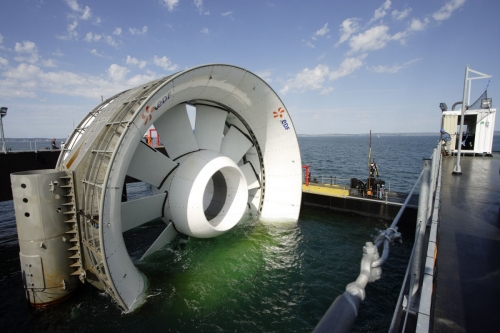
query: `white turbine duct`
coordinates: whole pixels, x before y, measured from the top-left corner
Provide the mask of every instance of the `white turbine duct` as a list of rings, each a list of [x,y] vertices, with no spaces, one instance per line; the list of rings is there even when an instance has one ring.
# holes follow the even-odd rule
[[[129,311],[138,305],[145,290],[145,280],[129,257],[122,233],[155,219],[162,219],[167,226],[142,257],[144,258],[161,248],[173,239],[178,232],[194,237],[213,237],[229,230],[247,214],[270,220],[297,220],[300,208],[302,171],[299,148],[293,124],[285,107],[274,91],[261,79],[245,69],[228,65],[205,65],[186,70],[123,92],[105,101],[86,116],[70,136],[58,163],[58,168],[72,173],[74,178],[79,231],[81,235],[84,266],[83,277],[108,292],[124,310]],[[121,202],[126,175],[149,184],[153,190],[152,195],[136,200]],[[164,145],[164,153],[140,141],[152,124]],[[196,108],[194,131],[188,118],[187,105]]]

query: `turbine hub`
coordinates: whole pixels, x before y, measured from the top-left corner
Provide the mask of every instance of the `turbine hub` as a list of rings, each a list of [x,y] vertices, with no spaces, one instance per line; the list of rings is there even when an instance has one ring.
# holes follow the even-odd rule
[[[165,208],[169,211],[171,219],[178,231],[192,237],[205,238],[215,237],[229,230],[236,225],[243,215],[247,207],[248,195],[247,183],[241,170],[233,160],[214,151],[202,150],[192,154],[183,161],[176,170],[168,187],[169,198]]]

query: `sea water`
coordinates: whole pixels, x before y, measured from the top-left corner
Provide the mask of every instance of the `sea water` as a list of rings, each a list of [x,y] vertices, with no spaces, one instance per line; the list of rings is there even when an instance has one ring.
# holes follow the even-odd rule
[[[298,223],[267,224],[253,220],[243,221],[226,234],[210,239],[179,238],[143,262],[138,261],[141,251],[130,249],[130,254],[138,267],[150,280],[145,303],[133,313],[124,314],[108,295],[88,285],[84,285],[66,302],[42,309],[34,309],[27,305],[23,289],[18,256],[19,252],[12,201],[0,202],[0,326],[3,331],[86,332],[134,331],[145,332],[164,331],[175,332],[311,332],[332,303],[358,275],[363,245],[382,229],[387,227],[387,223],[378,219],[339,214],[303,208]],[[365,300],[362,304],[353,332],[387,332],[412,247],[413,231],[403,230],[403,242],[392,245],[389,261],[383,266],[382,279],[368,285]],[[310,164],[313,174],[332,174],[339,178],[362,177],[367,171],[368,137],[299,137],[303,164]],[[390,179],[393,187],[401,191],[409,190],[420,171],[422,158],[428,158],[437,142],[437,137],[414,136],[410,137],[392,137],[372,139],[372,154],[376,159],[382,178]],[[158,231],[159,224],[149,224],[124,234],[127,244],[137,245],[135,249],[147,248],[151,241],[147,236]],[[129,197],[149,191],[148,184],[129,184]]]

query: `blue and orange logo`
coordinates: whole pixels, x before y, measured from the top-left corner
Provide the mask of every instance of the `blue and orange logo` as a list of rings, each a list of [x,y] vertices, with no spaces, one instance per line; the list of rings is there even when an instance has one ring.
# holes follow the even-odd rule
[[[273,111],[273,117],[276,118],[280,119],[284,117],[285,111],[282,107],[279,107],[277,111]],[[282,119],[284,120],[280,120],[280,121],[282,125],[285,130],[289,130],[290,128],[286,120],[287,119]]]

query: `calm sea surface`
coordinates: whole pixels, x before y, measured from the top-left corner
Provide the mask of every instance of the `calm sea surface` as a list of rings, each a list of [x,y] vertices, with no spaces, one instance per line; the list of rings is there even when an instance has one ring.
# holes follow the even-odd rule
[[[123,314],[107,295],[88,285],[83,285],[69,301],[52,307],[35,310],[26,304],[21,279],[18,255],[19,251],[12,200],[0,203],[0,325],[2,331],[87,332],[109,332],[113,331],[140,332],[310,332],[336,297],[344,291],[346,285],[358,276],[363,243],[371,240],[378,230],[387,227],[385,222],[374,219],[303,209],[298,223],[266,224],[256,221],[244,221],[227,233],[214,239],[176,239],[173,243],[136,266],[149,277],[148,297],[145,304],[133,313]],[[369,141],[368,136],[352,137],[299,137],[303,164],[310,165],[314,177],[335,177],[347,180],[352,177],[366,178]],[[384,267],[382,279],[368,286],[366,299],[362,304],[359,316],[354,328],[354,332],[387,332],[412,246],[413,236],[411,230],[403,230],[403,243],[392,245],[390,258]],[[404,192],[410,190],[421,169],[421,159],[430,157],[439,137],[419,136],[392,136],[388,137],[372,137],[372,154],[376,161],[382,178],[391,184],[391,189]],[[129,232],[124,236],[128,244],[139,244],[139,248],[149,247],[148,235],[158,229],[158,225],[152,224]],[[131,197],[147,192],[149,187],[141,183],[127,185]],[[131,257],[136,260],[141,256],[139,252],[130,248]],[[499,142],[495,141],[495,147],[500,147]]]

